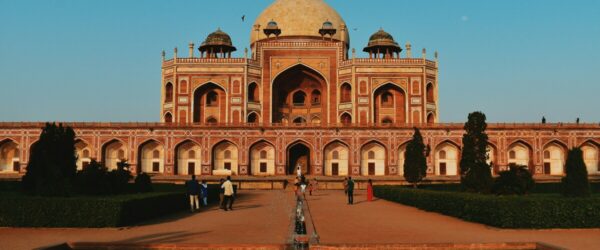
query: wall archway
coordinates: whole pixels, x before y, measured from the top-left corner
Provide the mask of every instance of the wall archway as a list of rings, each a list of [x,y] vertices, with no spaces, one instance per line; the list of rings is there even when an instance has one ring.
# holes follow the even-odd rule
[[[391,83],[386,83],[376,88],[373,94],[373,121],[378,124],[387,123],[399,124],[406,123],[406,91],[398,85]]]
[[[454,143],[450,141],[445,141],[437,145],[434,151],[434,157],[435,171],[436,175],[445,176],[454,176],[458,175],[459,171],[460,151],[460,147]]]
[[[583,153],[584,162],[585,162],[588,173],[588,175],[596,175],[600,174],[599,155],[599,150],[600,152],[598,145],[593,143],[589,141],[583,143],[580,147]]]
[[[117,169],[117,163],[122,160],[128,160],[128,149],[125,143],[118,139],[112,139],[104,144],[102,147],[102,159],[104,163],[105,167],[106,167],[110,170]],[[139,166],[139,161],[138,164]]]
[[[87,142],[81,139],[76,139],[75,143],[75,147],[77,158],[77,163],[76,161],[77,169],[81,170],[87,166],[91,162],[92,156],[92,152],[91,148]]]
[[[249,174],[257,176],[270,176],[275,175],[275,161],[276,153],[275,148],[271,143],[262,140],[255,143],[250,147],[250,172]]]
[[[533,151],[532,147],[528,143],[521,140],[518,140],[510,144],[507,151],[507,159],[509,164],[514,164],[527,166],[531,172],[531,162]]]
[[[177,145],[175,148],[175,162],[174,166],[175,168],[174,173],[177,175],[201,175],[201,157],[202,149],[199,143],[191,140],[185,140]]]
[[[139,145],[138,148],[137,160],[138,166],[138,173],[164,173],[164,159],[165,153],[163,145],[159,142],[155,140],[151,139]]]
[[[566,151],[567,149],[565,145],[560,142],[556,141],[551,141],[544,146],[542,151],[543,173],[551,175],[564,175],[564,167],[566,155]]]
[[[327,108],[326,101],[321,101],[321,97],[319,97],[319,103],[315,103],[309,110],[305,108],[313,103],[310,95],[314,93],[320,93],[324,100],[328,100],[327,83],[326,79],[317,71],[309,67],[302,64],[298,64],[283,71],[276,76],[272,82],[271,113],[271,121],[274,123],[281,123],[292,120],[292,115],[299,112],[306,113],[307,117],[314,115],[323,113],[325,118],[327,113]],[[304,99],[300,98],[303,93]]]
[[[212,117],[219,123],[226,123],[227,91],[221,86],[212,82],[208,82],[196,88],[193,93],[193,102],[192,106],[193,114],[193,122],[195,123],[208,122],[208,117]]]
[[[365,144],[361,147],[361,175],[366,176],[382,176],[386,174],[387,156],[387,151],[385,147],[380,142],[376,141],[372,141]]]
[[[350,154],[349,147],[345,143],[336,140],[326,145],[324,149],[324,175],[329,176],[345,176],[349,175],[349,168]]]
[[[228,140],[224,140],[216,144],[213,148],[212,153],[213,171],[213,175],[238,175],[238,165],[239,153],[237,145]]]
[[[287,147],[286,153],[287,157],[287,162],[286,160],[287,166],[286,173],[289,175],[296,175],[297,167],[300,166],[303,175],[311,174],[311,168],[312,154],[311,145],[301,140],[298,140]]]
[[[0,142],[0,172],[20,172],[20,153],[19,144],[15,141],[11,139],[6,139],[1,141]]]

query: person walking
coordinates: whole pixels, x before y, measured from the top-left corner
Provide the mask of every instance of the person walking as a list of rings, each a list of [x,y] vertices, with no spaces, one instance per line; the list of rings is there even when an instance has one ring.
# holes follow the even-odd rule
[[[353,203],[353,194],[355,182],[353,181],[351,177],[348,177],[347,184],[347,190],[348,200],[348,204],[352,205]]]
[[[371,202],[373,199],[373,191],[372,180],[370,179],[368,179],[367,188],[367,201]]]
[[[203,180],[201,185],[200,187],[200,191],[201,193],[203,206],[205,206],[206,207],[208,205],[207,201],[208,195],[208,186],[205,180]]]
[[[302,195],[304,195],[306,190],[307,185],[307,181],[305,177],[305,176],[302,175],[300,179],[300,184]]]
[[[223,186],[224,180],[225,179],[221,178],[219,184],[220,188],[219,193],[219,208],[223,209],[224,195],[224,188]]]
[[[316,178],[314,178],[314,180],[309,183],[309,195],[313,196],[312,195],[313,191],[317,191],[316,190],[318,186],[318,183]]]
[[[195,175],[191,175],[191,180],[186,181],[187,194],[188,194],[190,202],[190,208],[191,212],[195,212],[194,211],[199,209],[199,205],[198,196],[200,191],[200,187],[197,181],[196,180]]]
[[[347,195],[348,189],[348,179],[346,176],[343,181],[343,186],[345,195]]]
[[[222,206],[225,211],[232,210],[233,198],[234,193],[233,186],[231,182],[231,176],[228,176],[226,181],[222,184],[222,187],[224,191],[224,197]]]

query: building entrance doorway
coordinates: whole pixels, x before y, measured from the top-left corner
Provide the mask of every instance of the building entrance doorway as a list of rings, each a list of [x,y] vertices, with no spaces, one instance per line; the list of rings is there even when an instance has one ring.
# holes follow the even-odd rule
[[[309,168],[310,170],[310,149],[305,145],[301,143],[298,143],[288,149],[288,160],[287,175],[294,175],[298,174],[296,170],[299,164],[301,166],[302,174],[306,175],[310,173]]]

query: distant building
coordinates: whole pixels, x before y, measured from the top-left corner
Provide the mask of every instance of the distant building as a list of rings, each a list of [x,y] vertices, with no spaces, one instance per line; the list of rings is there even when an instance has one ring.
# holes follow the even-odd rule
[[[438,85],[438,65],[437,52],[430,61],[424,49],[414,58],[409,42],[403,47],[389,34],[382,29],[374,32],[364,50],[370,58],[358,58],[351,47],[349,30],[341,16],[322,0],[277,0],[256,19],[250,34],[250,50],[241,58],[232,58],[231,53],[237,50],[229,35],[219,29],[211,34],[197,47],[190,43],[187,57],[180,57],[176,49],[172,59],[166,59],[163,51],[161,86],[161,123],[71,123],[77,133],[78,167],[83,167],[94,157],[113,169],[120,159],[128,159],[134,170],[167,175],[292,175],[299,163],[304,172],[313,175],[402,176],[405,144],[410,140],[415,126],[421,128],[426,143],[431,146],[432,151],[427,161],[429,175],[457,176],[460,157],[463,124],[439,124]],[[599,174],[600,124],[488,124],[490,161],[494,163],[494,172],[505,169],[509,163],[526,164],[535,175],[563,175],[567,148],[582,146],[589,174]],[[42,123],[0,123],[0,173],[24,172],[31,147],[35,146]]]

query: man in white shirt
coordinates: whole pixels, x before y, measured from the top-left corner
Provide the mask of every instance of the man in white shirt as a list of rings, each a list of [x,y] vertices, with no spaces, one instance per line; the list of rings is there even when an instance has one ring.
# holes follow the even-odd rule
[[[224,190],[224,198],[222,206],[225,211],[232,210],[232,206],[234,197],[234,189],[231,180],[231,176],[228,176],[226,181],[222,184],[221,188],[225,189]]]
[[[297,166],[297,176],[300,177],[301,177],[302,173],[301,169],[301,165],[299,163]]]

